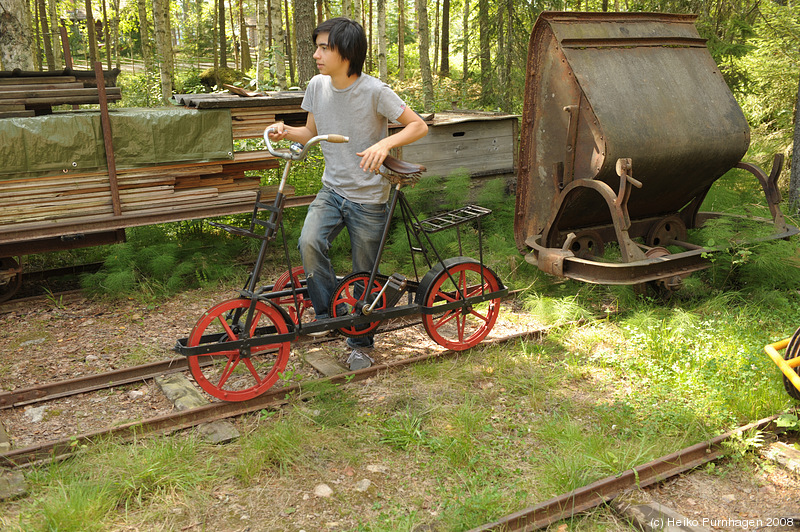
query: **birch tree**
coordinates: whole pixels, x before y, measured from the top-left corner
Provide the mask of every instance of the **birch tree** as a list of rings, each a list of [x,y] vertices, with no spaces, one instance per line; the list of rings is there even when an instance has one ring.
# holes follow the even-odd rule
[[[316,65],[313,56],[315,48],[311,39],[315,25],[314,6],[314,0],[295,0],[294,12],[295,28],[295,34],[297,38],[296,54],[298,67],[298,84],[304,87],[316,73]]]
[[[150,40],[149,24],[147,14],[147,5],[146,0],[138,0],[137,3],[138,9],[139,29],[142,53],[142,57],[146,72],[153,72],[153,65],[152,46]]]
[[[251,69],[252,63],[249,40],[247,30],[243,4],[244,4],[244,0],[239,0],[239,18],[241,53],[241,63],[242,71],[246,72]]]
[[[45,53],[45,57],[47,64],[49,70],[55,70],[55,64],[51,39],[51,33],[47,18],[47,9],[45,0],[37,0],[38,12],[42,35],[42,39]]]
[[[284,44],[284,34],[282,26],[282,22],[281,5],[280,0],[271,0],[269,5],[272,31],[272,37],[273,41],[272,45],[273,59],[275,63],[275,67],[276,85],[281,89],[286,89],[286,74]]]
[[[405,55],[404,51],[405,39],[405,0],[397,0],[398,6],[398,76],[400,80],[405,80]]]
[[[6,70],[20,69],[30,71],[34,70],[34,59],[33,55],[34,49],[33,40],[27,22],[29,17],[28,4],[26,0],[0,0],[0,66]]]
[[[225,10],[224,3],[225,5],[225,0],[217,0],[218,15],[217,19],[218,30],[219,60],[221,68],[228,68],[227,57],[227,44],[226,33]]]
[[[266,83],[266,75],[269,71],[268,66],[268,62],[266,50],[266,39],[267,15],[265,3],[266,0],[256,0],[257,38],[257,61],[256,68],[257,90],[262,90]]]
[[[56,0],[48,0],[48,11],[51,30],[54,36],[59,34],[57,10]],[[53,52],[55,68],[57,70],[62,68],[62,51],[60,43],[60,38],[55,37],[55,42],[53,46]]]
[[[385,82],[388,80],[387,47],[386,18],[386,0],[377,0],[377,4],[378,48],[378,63],[379,79]]]
[[[491,63],[490,44],[489,21],[489,11],[488,0],[478,0],[479,34],[480,45],[479,47],[481,93],[485,96],[491,93],[491,71],[492,67]]]
[[[159,59],[159,69],[161,85],[162,98],[162,102],[165,106],[169,104],[169,100],[172,96],[173,56],[170,16],[170,0],[153,0],[153,7],[157,52]]]
[[[417,0],[416,4],[417,18],[420,71],[421,69],[423,88],[423,105],[425,111],[434,111],[433,82],[429,52],[430,42],[429,27],[427,9],[427,0]]]
[[[442,7],[441,40],[441,58],[440,75],[444,77],[449,77],[450,75],[449,55],[450,51],[450,0],[443,0]]]
[[[98,61],[97,41],[96,36],[96,31],[92,8],[91,0],[85,0],[87,34],[87,38],[89,42],[89,59],[91,67],[89,68],[93,68],[94,63]]]

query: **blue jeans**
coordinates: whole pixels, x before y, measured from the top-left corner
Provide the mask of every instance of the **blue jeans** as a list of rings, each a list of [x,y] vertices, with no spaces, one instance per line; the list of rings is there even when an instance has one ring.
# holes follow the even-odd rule
[[[308,292],[318,319],[327,318],[330,312],[328,307],[337,283],[336,276],[329,257],[330,245],[345,226],[350,237],[353,272],[371,271],[374,266],[388,212],[387,204],[359,204],[344,198],[327,187],[323,186],[310,206],[302,229],[298,244],[305,272]],[[374,344],[371,336],[347,340],[350,347],[369,347]]]

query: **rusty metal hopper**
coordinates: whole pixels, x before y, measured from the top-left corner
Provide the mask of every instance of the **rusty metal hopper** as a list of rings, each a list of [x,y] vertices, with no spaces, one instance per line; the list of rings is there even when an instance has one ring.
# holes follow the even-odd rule
[[[543,13],[539,16],[530,38],[527,81],[522,126],[515,226],[515,238],[519,249],[527,249],[526,240],[541,233],[557,215],[557,226],[541,239],[544,246],[559,246],[566,232],[612,224],[612,216],[604,201],[591,189],[578,187],[566,198],[558,196],[574,180],[599,180],[618,190],[621,182],[614,165],[620,157],[632,160],[632,176],[643,185],[631,190],[627,205],[632,224],[631,238],[647,232],[647,224],[637,226],[636,221],[673,215],[695,200],[697,207],[712,183],[738,163],[747,150],[750,138],[748,124],[694,25],[695,16],[647,13]]]

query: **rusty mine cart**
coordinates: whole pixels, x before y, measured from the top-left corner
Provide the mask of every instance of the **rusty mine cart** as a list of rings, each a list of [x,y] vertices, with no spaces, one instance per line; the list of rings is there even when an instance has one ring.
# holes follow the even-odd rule
[[[751,163],[740,162],[750,143],[749,125],[694,25],[695,16],[645,13],[543,13],[537,20],[530,39],[527,82],[521,129],[520,165],[516,202],[515,241],[527,260],[546,273],[590,283],[646,286],[653,283],[669,290],[677,289],[686,275],[710,267],[709,257],[715,250],[687,243],[687,230],[700,227],[708,220],[724,214],[698,211],[712,184],[733,167],[749,171],[761,183],[775,228],[769,239],[788,238],[799,230],[787,224],[779,208],[780,196],[776,183],[784,158],[776,155],[770,175]],[[621,257],[618,263],[601,259],[607,243],[617,242]]]

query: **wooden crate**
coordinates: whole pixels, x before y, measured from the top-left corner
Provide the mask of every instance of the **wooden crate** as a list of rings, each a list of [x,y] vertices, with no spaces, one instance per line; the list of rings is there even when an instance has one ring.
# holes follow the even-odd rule
[[[429,176],[447,176],[455,172],[464,171],[474,176],[510,173],[515,173],[517,167],[518,139],[518,115],[513,115],[475,111],[439,111],[430,119],[426,120],[429,125],[428,136],[398,150],[396,156],[404,160],[425,165]],[[390,133],[399,129],[390,128]]]

